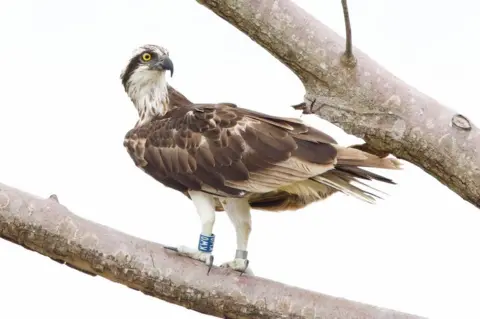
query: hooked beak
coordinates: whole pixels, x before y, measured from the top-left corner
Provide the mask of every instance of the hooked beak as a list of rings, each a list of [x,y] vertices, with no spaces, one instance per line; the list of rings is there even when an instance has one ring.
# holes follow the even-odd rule
[[[172,60],[167,56],[162,60],[154,64],[153,67],[158,70],[162,70],[165,71],[169,70],[172,77],[173,75],[174,68]]]

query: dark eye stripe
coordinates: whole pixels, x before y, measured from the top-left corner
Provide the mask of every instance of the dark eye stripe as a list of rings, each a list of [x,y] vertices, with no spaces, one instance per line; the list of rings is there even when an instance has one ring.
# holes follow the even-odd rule
[[[132,58],[131,59],[125,70],[125,72],[122,78],[122,82],[124,87],[135,70],[138,66],[144,63],[144,61],[142,58],[143,54],[148,53],[150,54],[151,58],[146,62],[149,62],[156,58],[157,58],[157,54],[149,49],[138,54]]]

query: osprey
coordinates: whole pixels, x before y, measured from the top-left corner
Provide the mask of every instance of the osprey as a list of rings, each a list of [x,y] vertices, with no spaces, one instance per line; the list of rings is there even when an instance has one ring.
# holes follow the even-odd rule
[[[183,193],[193,202],[201,222],[201,231],[197,248],[182,246],[173,249],[183,255],[205,262],[211,268],[213,261],[213,249],[215,236],[213,232],[216,211],[225,211],[236,229],[236,253],[234,259],[221,265],[242,272],[248,268],[247,249],[251,226],[250,208],[271,211],[296,210],[326,198],[339,191],[373,204],[377,196],[352,184],[353,181],[366,186],[361,180],[375,180],[395,184],[392,180],[359,167],[397,169],[401,166],[396,158],[382,158],[370,153],[351,147],[340,146],[328,135],[303,123],[300,119],[273,116],[239,107],[231,103],[193,103],[167,83],[166,72],[170,71],[172,76],[174,68],[167,49],[156,45],[144,45],[136,50],[121,74],[122,85],[139,113],[139,121],[125,136],[124,145],[136,166],[165,186]]]

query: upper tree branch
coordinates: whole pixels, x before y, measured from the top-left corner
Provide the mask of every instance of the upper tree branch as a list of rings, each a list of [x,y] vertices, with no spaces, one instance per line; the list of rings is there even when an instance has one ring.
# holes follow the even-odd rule
[[[50,257],[55,260],[92,275],[99,275],[150,295],[199,312],[222,318],[358,318],[400,318],[413,319],[418,317],[312,292],[265,279],[246,275],[240,276],[225,268],[214,267],[207,277],[206,272],[206,265],[164,249],[162,245],[136,238],[99,224],[81,218],[75,215],[57,201],[56,195],[46,199],[42,199],[0,183],[0,237]]]
[[[293,71],[302,81],[306,90],[307,112],[313,112],[351,134],[364,139],[372,149],[393,154],[418,166],[447,186],[463,198],[480,208],[480,130],[472,123],[466,122],[451,110],[397,78],[358,49],[354,49],[357,62],[356,68],[348,68],[341,61],[345,46],[345,40],[326,26],[289,0],[196,0],[239,29],[272,54]]]

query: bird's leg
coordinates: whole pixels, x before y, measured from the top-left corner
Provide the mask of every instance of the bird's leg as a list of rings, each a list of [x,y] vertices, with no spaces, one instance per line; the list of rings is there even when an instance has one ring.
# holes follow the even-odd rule
[[[212,253],[214,244],[215,235],[212,233],[215,220],[215,204],[214,199],[211,195],[198,191],[189,191],[190,197],[195,206],[201,222],[201,231],[197,248],[194,248],[186,246],[180,246],[173,249],[182,255],[205,262],[209,268],[208,271],[209,273],[213,263],[213,257]]]
[[[247,199],[243,198],[230,198],[221,202],[230,219],[235,228],[236,234],[237,248],[234,260],[222,264],[221,267],[231,268],[242,273],[246,272],[247,273],[253,275],[253,271],[249,267],[248,253],[247,249],[249,237],[251,230],[251,221],[250,206]]]

